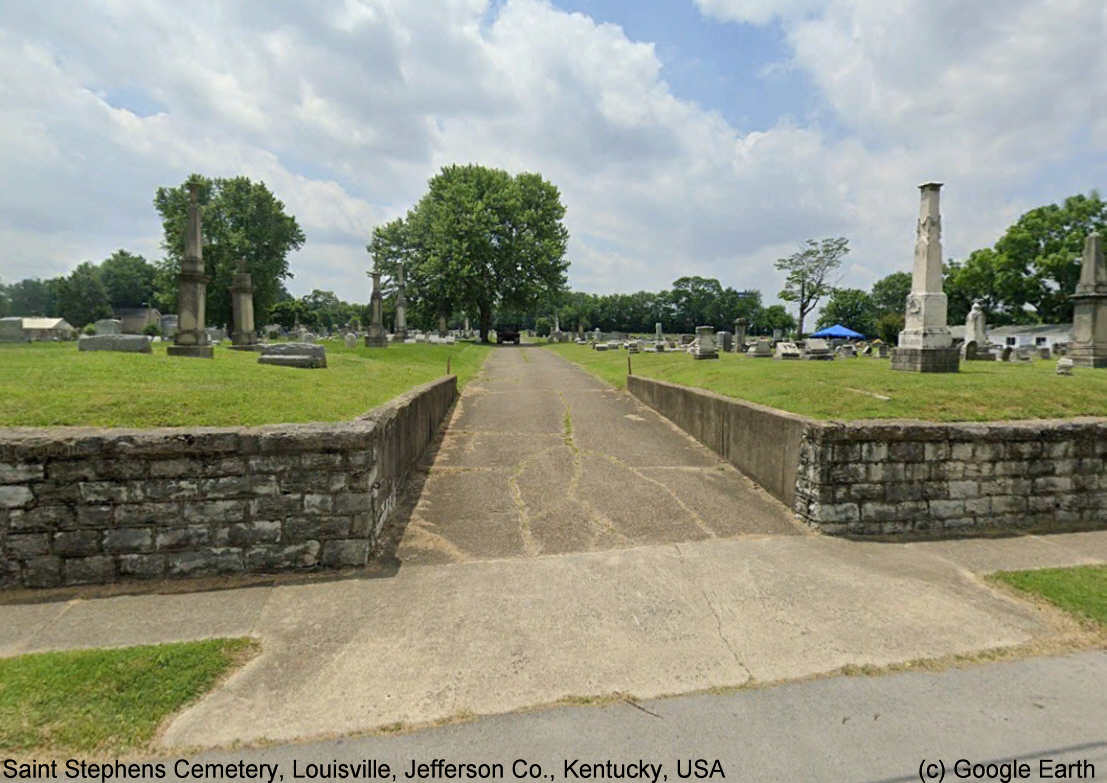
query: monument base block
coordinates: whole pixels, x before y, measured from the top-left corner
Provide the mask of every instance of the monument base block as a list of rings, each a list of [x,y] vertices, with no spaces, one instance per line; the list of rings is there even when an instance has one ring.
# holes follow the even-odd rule
[[[167,349],[167,355],[172,356],[213,359],[213,347],[209,345],[170,345]]]
[[[1102,347],[1091,345],[1083,345],[1074,344],[1070,346],[1066,356],[1073,361],[1073,366],[1077,367],[1096,368],[1107,368],[1107,356]],[[1099,347],[1098,351],[1095,349]]]
[[[364,344],[366,347],[381,348],[386,348],[388,345],[388,339],[386,335],[372,336],[367,335],[364,339]]]
[[[940,373],[958,372],[960,356],[957,347],[924,349],[914,348],[893,348],[891,352],[891,369],[896,370],[915,372]]]
[[[245,344],[228,346],[229,350],[263,352],[267,346],[261,343],[254,343],[250,344]]]

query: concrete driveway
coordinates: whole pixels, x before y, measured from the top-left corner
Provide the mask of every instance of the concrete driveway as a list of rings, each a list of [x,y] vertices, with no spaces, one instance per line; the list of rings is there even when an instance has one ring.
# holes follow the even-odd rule
[[[723,460],[646,407],[548,351],[528,346],[505,346],[492,351],[479,375],[465,388],[439,446],[431,452],[391,530],[396,555],[403,564],[424,564],[587,551],[748,535],[792,535],[805,533],[790,511]]]

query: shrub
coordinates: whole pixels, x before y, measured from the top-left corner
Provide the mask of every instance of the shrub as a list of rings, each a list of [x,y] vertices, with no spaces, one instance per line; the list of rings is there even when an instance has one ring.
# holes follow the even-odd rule
[[[85,335],[96,335],[97,331],[94,323],[89,323],[82,330]]]
[[[142,331],[143,334],[149,336],[160,336],[161,331],[159,324],[155,323],[150,323],[145,326]]]

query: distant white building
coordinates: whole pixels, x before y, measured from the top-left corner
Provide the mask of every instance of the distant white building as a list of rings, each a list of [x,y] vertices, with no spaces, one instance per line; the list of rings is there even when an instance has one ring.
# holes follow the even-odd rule
[[[77,330],[65,320],[61,318],[35,317],[22,317],[22,328],[24,339],[31,341],[68,340],[77,339]]]
[[[1074,339],[1072,323],[1067,324],[1042,324],[991,326],[986,328],[988,339],[991,344],[1014,348],[1025,347],[1052,347],[1056,343],[1071,343]],[[965,325],[956,325],[949,327],[954,338],[964,339]]]

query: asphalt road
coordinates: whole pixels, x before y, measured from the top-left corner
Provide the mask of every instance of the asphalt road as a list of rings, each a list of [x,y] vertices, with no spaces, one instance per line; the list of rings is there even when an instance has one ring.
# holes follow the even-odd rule
[[[1072,779],[1107,779],[1107,651],[1095,651],[1065,656],[977,666],[934,673],[910,673],[871,677],[839,677],[722,694],[689,695],[641,702],[555,708],[539,712],[508,714],[403,735],[377,736],[204,755],[195,761],[274,763],[286,782],[317,764],[372,761],[388,764],[400,782],[413,762],[502,763],[504,780],[516,781],[512,768],[517,759],[541,766],[543,781],[580,781],[586,765],[605,764],[661,765],[658,782],[681,780],[681,770],[713,770],[717,759],[723,773],[701,779],[736,781],[909,781],[941,778],[939,763],[945,766],[944,780],[1058,780],[1056,763],[1092,765],[1066,768]],[[1049,760],[1053,778],[1040,775],[1042,760]],[[1028,775],[1018,774],[1012,763],[1028,765]],[[655,769],[647,766],[644,780],[653,781]]]

